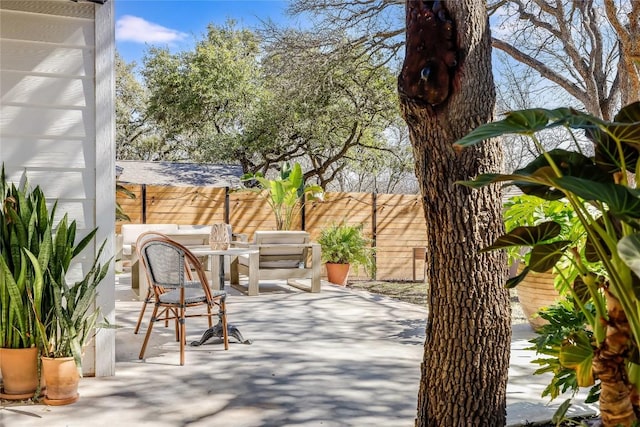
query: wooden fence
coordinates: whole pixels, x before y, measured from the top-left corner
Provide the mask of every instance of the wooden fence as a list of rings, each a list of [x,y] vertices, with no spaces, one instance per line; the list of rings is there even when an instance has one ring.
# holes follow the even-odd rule
[[[351,224],[363,223],[376,248],[377,280],[412,280],[414,276],[414,249],[426,246],[426,230],[422,204],[418,195],[359,193],[326,193],[323,201],[307,203],[292,229],[304,229],[311,234],[312,240],[316,239],[322,228],[331,223],[344,221]],[[255,230],[275,230],[275,220],[272,212],[264,199],[254,193],[229,191],[225,188],[199,187],[175,187],[127,184],[126,187],[136,195],[136,199],[130,199],[118,194],[117,200],[133,223],[211,224],[221,222],[229,222],[233,227],[234,232],[245,233],[252,239]],[[424,260],[422,255],[415,262],[415,278],[423,280]],[[361,269],[358,275],[351,274],[351,278],[367,278]],[[123,221],[116,226],[118,232]]]

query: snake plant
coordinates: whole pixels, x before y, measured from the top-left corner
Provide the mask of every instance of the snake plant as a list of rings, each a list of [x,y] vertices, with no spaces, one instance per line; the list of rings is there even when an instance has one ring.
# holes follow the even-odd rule
[[[7,181],[3,164],[0,183],[3,199],[0,215],[0,347],[21,348],[39,345],[46,356],[74,356],[79,367],[82,348],[89,336],[99,313],[92,309],[98,283],[107,275],[108,263],[103,266],[98,262],[104,247],[103,243],[88,274],[80,281],[72,285],[68,284],[66,278],[72,260],[89,245],[95,236],[97,229],[92,230],[76,244],[76,221],[69,222],[67,213],[54,225],[57,202],[53,202],[49,210],[43,191],[38,186],[30,190],[27,179],[16,185]]]

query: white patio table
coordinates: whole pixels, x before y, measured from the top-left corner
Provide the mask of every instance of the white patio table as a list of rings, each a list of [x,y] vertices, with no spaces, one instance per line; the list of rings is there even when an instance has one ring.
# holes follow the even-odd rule
[[[249,255],[254,253],[258,253],[258,249],[238,248],[229,248],[224,250],[218,249],[212,249],[208,246],[186,246],[196,257],[202,257],[207,256],[211,262],[210,270],[212,271],[212,282],[211,287],[215,286],[214,282],[216,277],[218,278],[218,290],[225,290],[225,283],[224,260],[224,256],[235,257],[242,255]],[[216,325],[206,330],[200,340],[191,342],[190,346],[199,346],[211,338],[214,337],[222,338],[222,322],[218,322]],[[228,323],[227,327],[228,335],[234,337],[241,343],[250,345],[251,341],[244,338],[238,328]]]

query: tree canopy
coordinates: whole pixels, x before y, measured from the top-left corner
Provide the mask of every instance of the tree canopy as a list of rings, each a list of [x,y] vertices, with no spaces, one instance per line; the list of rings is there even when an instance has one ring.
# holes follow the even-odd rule
[[[388,67],[380,66],[379,58],[367,58],[361,49],[351,50],[346,33],[328,42],[309,31],[274,28],[260,35],[249,30],[237,28],[232,21],[222,26],[210,25],[206,36],[197,41],[193,50],[172,53],[166,48],[151,47],[146,54],[141,72],[145,87],[134,87],[141,105],[147,100],[142,113],[134,115],[153,123],[159,144],[143,146],[156,153],[135,151],[126,137],[119,138],[119,154],[153,159],[240,163],[247,173],[266,173],[286,161],[301,162],[305,171],[305,179],[311,179],[323,186],[341,187],[355,176],[349,171],[364,158],[375,160],[377,171],[385,171],[383,186],[392,189],[400,183],[398,176],[411,176],[409,143],[406,138],[392,138],[389,131],[400,122],[395,91],[395,76]],[[133,83],[131,66],[124,65],[121,69],[124,76],[120,81]],[[307,48],[299,49],[301,40]],[[130,115],[131,109],[122,112]]]

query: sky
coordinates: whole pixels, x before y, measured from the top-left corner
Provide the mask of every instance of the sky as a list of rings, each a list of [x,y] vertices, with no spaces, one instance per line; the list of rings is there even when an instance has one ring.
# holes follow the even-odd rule
[[[134,61],[141,66],[144,51],[150,46],[168,47],[172,52],[192,48],[195,39],[200,39],[206,32],[206,28],[209,23],[221,25],[230,18],[235,20],[240,27],[256,28],[261,21],[270,19],[278,23],[283,23],[289,20],[285,13],[287,1],[277,0],[115,0],[116,24],[116,44],[119,54],[128,62]]]

